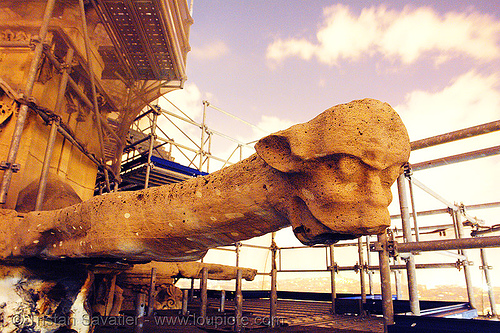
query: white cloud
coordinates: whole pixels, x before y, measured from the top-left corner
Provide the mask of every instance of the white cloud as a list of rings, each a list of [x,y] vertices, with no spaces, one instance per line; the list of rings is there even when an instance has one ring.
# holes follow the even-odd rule
[[[201,119],[202,111],[202,100],[207,97],[204,96],[196,84],[187,82],[182,89],[173,91],[165,95],[164,97],[169,100],[180,109],[190,117],[194,119]],[[162,101],[162,107],[167,108],[177,113],[180,113],[176,109],[172,107],[170,103]]]
[[[407,94],[405,103],[394,107],[401,116],[407,127],[412,140],[418,139],[480,124],[500,119],[500,76],[496,74],[484,76],[474,71],[470,71],[452,80],[450,85],[437,92],[418,90]]]
[[[286,129],[291,126],[295,124],[293,121],[286,119],[282,119],[278,117],[274,116],[261,115],[261,120],[260,120],[257,125],[260,128],[266,131],[270,134],[278,131]],[[261,138],[263,134],[262,131],[256,131],[256,134],[261,136]]]
[[[411,140],[424,138],[493,121],[500,119],[500,75],[483,76],[473,70],[457,77],[447,86],[441,90],[434,92],[419,90],[408,94],[403,104],[394,106],[395,110],[399,113],[409,132]],[[415,177],[451,202],[463,202],[467,204],[498,201],[498,189],[500,181],[496,175],[500,161],[500,157],[494,156],[416,172]],[[409,160],[414,163],[452,155],[494,146],[498,144],[500,133],[492,133],[412,152]],[[418,190],[415,192],[418,210],[423,210],[444,207],[433,198]],[[477,211],[478,218],[485,218],[491,223],[486,211]],[[428,223],[441,224],[443,216],[436,219],[430,219]]]
[[[230,52],[230,50],[226,43],[222,41],[215,41],[198,48],[194,47],[190,53],[190,56],[199,60],[215,60],[220,58],[224,56]]]
[[[363,56],[379,53],[389,58],[399,59],[402,63],[409,64],[428,54],[434,55],[437,64],[457,55],[463,55],[485,61],[496,59],[500,56],[500,20],[489,15],[476,12],[462,13],[451,12],[441,15],[429,7],[415,8],[407,6],[401,11],[389,10],[383,5],[363,9],[359,15],[353,14],[348,5],[338,4],[324,9],[324,21],[322,27],[316,32],[316,41],[311,41],[301,38],[278,39],[268,46],[267,59],[279,62],[288,57],[298,57],[308,61],[315,56],[319,61],[329,65],[336,65],[339,60],[346,59],[355,60]]]

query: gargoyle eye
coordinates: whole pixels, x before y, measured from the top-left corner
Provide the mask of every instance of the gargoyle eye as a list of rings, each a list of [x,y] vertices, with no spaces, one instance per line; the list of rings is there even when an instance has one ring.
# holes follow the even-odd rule
[[[341,157],[338,161],[337,166],[338,164],[338,169],[344,177],[349,178],[356,175],[357,174],[362,171],[362,167],[361,162],[360,160],[354,157],[347,155]]]

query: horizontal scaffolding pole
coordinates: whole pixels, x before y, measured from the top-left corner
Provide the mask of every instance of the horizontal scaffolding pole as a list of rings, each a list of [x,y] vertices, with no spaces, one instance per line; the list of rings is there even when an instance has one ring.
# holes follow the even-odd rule
[[[263,129],[244,120],[238,117],[219,108],[211,104],[207,101],[204,101],[203,103],[212,108],[222,113],[239,121],[251,127],[259,130],[267,135],[269,134],[269,132]]]
[[[476,136],[500,130],[500,120],[488,123],[467,128],[423,139],[411,142],[411,147],[412,151],[442,144]]]
[[[448,263],[434,263],[420,264],[416,264],[416,269],[432,269],[449,268],[453,268],[457,269],[461,266],[454,262]],[[329,272],[332,270],[328,269],[289,269],[287,270],[281,269],[276,272],[283,273],[308,273]],[[335,266],[334,269],[336,272],[345,271],[359,271],[359,265],[355,265],[353,266]],[[406,270],[406,265],[400,264],[398,265],[390,265],[391,270]],[[377,271],[381,268],[379,266],[371,265],[369,266],[364,266],[363,269],[370,271]],[[272,273],[268,272],[258,272],[257,275],[261,275],[268,276]]]
[[[468,249],[479,248],[500,247],[500,236],[492,236],[488,237],[466,238],[445,240],[425,241],[419,242],[399,243],[395,243],[395,248],[396,252],[404,253],[411,252],[419,252],[432,251],[449,250]]]
[[[450,156],[422,162],[411,164],[412,171],[418,171],[441,166],[448,165],[461,162],[468,161],[476,159],[500,154],[500,146],[493,147],[464,153]]]
[[[242,243],[241,246],[242,247],[256,248],[259,249],[270,250],[270,247],[262,246],[258,245],[246,244]]]
[[[417,269],[425,269],[448,268],[458,268],[457,264],[454,262],[452,263],[439,263],[417,264],[415,265]],[[335,267],[335,271],[359,271],[359,264],[354,266],[339,266]],[[390,270],[405,270],[407,265],[402,264],[397,265],[390,265]],[[371,271],[376,271],[380,269],[380,266],[371,265],[369,266],[365,266],[362,268]],[[324,271],[329,271],[328,269]]]
[[[500,202],[492,202],[490,203],[468,205],[464,206],[464,207],[466,211],[471,210],[482,209],[495,208],[499,208],[500,206]],[[447,214],[451,213],[449,208],[444,208],[442,209],[429,210],[425,211],[417,212],[417,216],[427,216],[443,214]],[[401,218],[401,214],[396,214],[389,217],[392,219],[397,219]],[[414,215],[410,212],[410,216]]]

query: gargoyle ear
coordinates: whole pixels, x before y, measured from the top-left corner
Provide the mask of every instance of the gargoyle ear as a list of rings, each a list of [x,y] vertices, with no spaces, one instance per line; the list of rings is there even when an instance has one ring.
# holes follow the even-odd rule
[[[261,139],[256,143],[255,148],[258,155],[270,166],[282,172],[297,172],[301,170],[302,160],[297,156],[293,155],[289,139],[287,136],[276,134],[272,134]]]

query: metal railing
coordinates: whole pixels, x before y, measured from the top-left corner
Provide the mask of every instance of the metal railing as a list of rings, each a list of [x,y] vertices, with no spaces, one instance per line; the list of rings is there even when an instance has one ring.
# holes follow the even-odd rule
[[[148,159],[146,163],[147,171],[145,186],[147,188],[149,171],[151,167],[151,157],[155,151],[161,153],[160,148],[167,152],[168,158],[173,159],[173,155],[182,160],[186,166],[209,173],[211,169],[211,161],[218,161],[221,168],[241,160],[248,155],[244,150],[254,152],[253,142],[243,142],[211,128],[207,124],[207,108],[211,108],[248,126],[264,131],[256,126],[221,109],[211,104],[207,101],[203,101],[203,113],[201,122],[195,121],[166,97],[162,96],[162,100],[166,101],[177,112],[156,106],[151,106],[137,117],[131,128],[134,131],[143,133],[143,137],[129,144],[125,149],[126,154],[123,164],[146,152],[136,147],[148,141],[149,145],[147,153]],[[235,145],[228,157],[223,157],[212,153],[213,146],[212,142],[214,137],[219,137]],[[162,124],[167,124],[174,133],[169,133]],[[199,138],[192,135],[193,129],[199,133]]]

